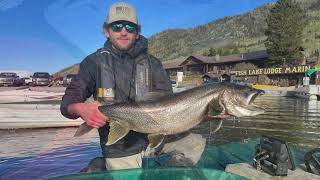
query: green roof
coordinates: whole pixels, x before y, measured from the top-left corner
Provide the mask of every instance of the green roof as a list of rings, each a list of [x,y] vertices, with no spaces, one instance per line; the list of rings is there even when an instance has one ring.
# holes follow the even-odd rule
[[[320,69],[318,68],[316,69],[309,69],[306,71],[306,75],[310,76],[311,75],[315,72],[320,72]]]

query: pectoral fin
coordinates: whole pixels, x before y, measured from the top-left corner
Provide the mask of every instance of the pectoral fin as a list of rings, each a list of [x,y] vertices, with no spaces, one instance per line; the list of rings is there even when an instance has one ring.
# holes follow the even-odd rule
[[[221,99],[220,97],[218,101],[216,100],[213,101],[208,104],[208,111],[207,115],[209,118],[213,118],[224,119],[231,117],[230,116],[226,111],[226,109],[221,101]]]
[[[118,121],[110,121],[109,125],[110,127],[108,138],[106,145],[111,145],[115,143],[128,134],[129,130],[129,128],[125,125],[120,124]]]
[[[78,137],[83,135],[87,133],[93,129],[93,128],[85,123],[81,124],[74,135],[74,137]]]
[[[208,116],[216,116],[218,115],[224,110],[221,106],[219,101],[217,100],[213,100],[215,101],[211,101],[208,105]]]
[[[164,139],[164,135],[150,135],[152,134],[148,135],[149,144],[151,148],[156,148],[162,143]]]
[[[224,120],[222,119],[217,120],[214,116],[213,121],[215,121],[214,124],[215,127],[213,128],[211,128],[211,123],[213,122],[210,122],[210,133],[214,133],[218,131],[222,126],[222,124]]]

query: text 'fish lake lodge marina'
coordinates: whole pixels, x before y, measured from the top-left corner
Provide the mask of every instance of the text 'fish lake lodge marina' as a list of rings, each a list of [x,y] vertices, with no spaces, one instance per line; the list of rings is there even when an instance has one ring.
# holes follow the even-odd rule
[[[198,76],[204,78],[210,78],[217,77],[227,79],[235,82],[240,81],[244,81],[251,84],[259,84],[283,86],[284,87],[302,85],[303,78],[306,76],[306,72],[314,66],[315,62],[306,60],[304,64],[292,66],[287,65],[283,66],[272,66],[268,64],[269,54],[265,51],[258,51],[254,52],[222,56],[218,55],[214,56],[203,56],[197,55],[179,58],[164,63],[164,67],[173,80],[178,72],[183,72],[184,75],[189,76]],[[316,84],[320,84],[320,79],[317,71],[310,78],[310,83]],[[253,67],[245,66],[252,63]]]

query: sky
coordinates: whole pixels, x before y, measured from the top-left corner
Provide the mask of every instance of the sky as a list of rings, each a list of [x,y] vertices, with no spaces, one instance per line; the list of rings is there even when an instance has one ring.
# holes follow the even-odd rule
[[[45,71],[52,74],[64,68],[80,62],[88,55],[94,52],[104,44],[105,38],[102,33],[101,27],[106,17],[108,8],[113,3],[118,1],[111,0],[0,0],[0,70],[20,70],[33,72],[38,71]],[[183,28],[190,28],[213,21],[220,18],[242,14],[268,2],[273,2],[276,0],[151,0],[127,0],[125,1],[133,5],[136,9],[139,21],[142,27],[142,35],[149,37],[166,29]]]

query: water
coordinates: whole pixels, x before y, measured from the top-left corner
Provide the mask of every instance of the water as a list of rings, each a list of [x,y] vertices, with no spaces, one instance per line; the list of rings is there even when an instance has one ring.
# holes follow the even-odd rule
[[[98,140],[97,132],[93,131],[79,138],[74,138],[73,135],[77,128],[52,128],[50,129],[28,130],[20,130],[0,131],[1,140],[0,149],[0,179],[40,179],[46,177],[75,173],[79,172],[91,159],[101,155]]]
[[[77,173],[93,158],[101,155],[97,131],[93,131],[81,137],[77,138],[72,137],[77,128],[52,128],[50,129],[26,130],[16,130],[0,131],[0,179],[41,179],[47,177]],[[256,105],[261,105],[267,108],[267,113],[254,117],[235,119],[229,119],[224,122],[221,130],[216,133],[209,133],[218,122],[204,122],[192,130],[194,133],[200,133],[207,138],[208,145],[221,144],[238,141],[246,141],[246,139],[258,137],[263,134],[269,135],[286,140],[291,144],[303,148],[311,148],[320,146],[320,102],[314,101],[307,101],[302,99],[298,99],[282,97],[261,97],[256,100]]]
[[[283,97],[275,97],[263,96],[256,99],[255,104],[265,107],[267,111],[264,114],[253,117],[249,117],[237,119],[230,119],[224,122],[221,130],[211,136],[209,144],[220,144],[253,138],[257,137],[263,134],[273,136],[285,140],[290,144],[300,147],[314,148],[320,146],[320,101],[309,101],[302,99]],[[200,128],[193,131],[198,132],[209,132],[210,123],[213,126],[218,123],[213,122],[205,122],[200,125]],[[205,134],[205,136],[209,137],[209,133]]]

